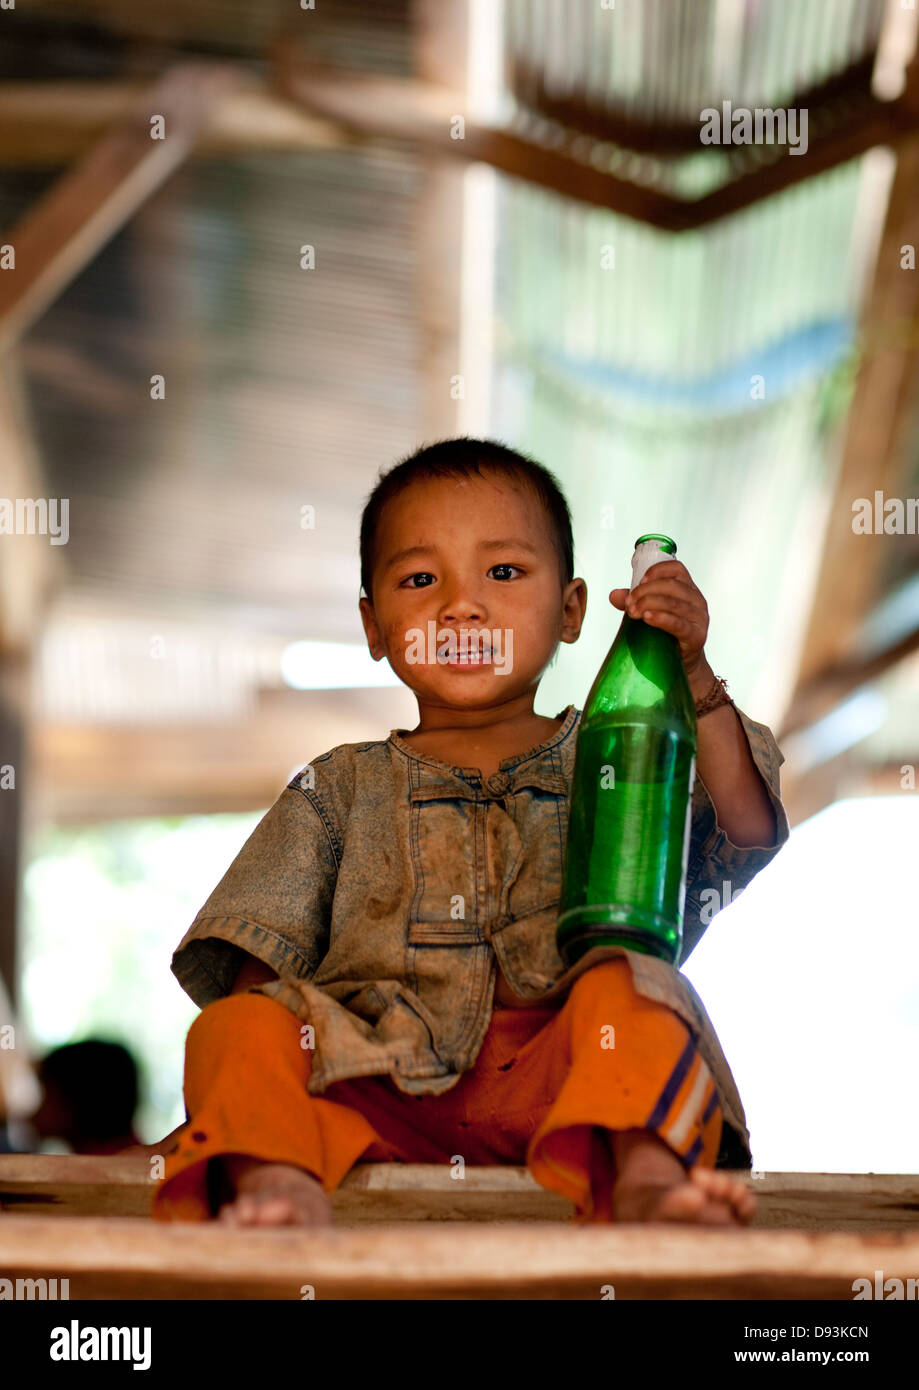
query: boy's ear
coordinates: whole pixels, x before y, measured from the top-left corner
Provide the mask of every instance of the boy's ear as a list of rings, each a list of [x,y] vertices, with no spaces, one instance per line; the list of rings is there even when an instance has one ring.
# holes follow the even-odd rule
[[[573,578],[563,591],[563,621],[560,636],[561,641],[572,643],[578,640],[585,615],[587,600],[587,587],[583,578]]]
[[[371,600],[362,596],[359,600],[359,609],[370,653],[374,660],[381,660],[385,654],[380,638],[379,628],[375,616]]]

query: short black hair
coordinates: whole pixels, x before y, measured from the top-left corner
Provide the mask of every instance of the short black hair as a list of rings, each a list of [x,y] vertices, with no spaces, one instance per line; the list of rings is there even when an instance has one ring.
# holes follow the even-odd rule
[[[574,576],[574,556],[571,518],[568,505],[557,479],[548,469],[527,455],[495,440],[461,436],[440,441],[423,447],[401,460],[380,476],[363,509],[360,530],[361,585],[364,592],[372,600],[371,581],[376,558],[376,541],[381,513],[386,503],[417,481],[431,478],[482,476],[483,468],[507,477],[521,480],[530,487],[549,517],[558,555],[563,588]]]
[[[80,1139],[102,1139],[119,1138],[130,1131],[138,1101],[139,1073],[134,1058],[126,1047],[117,1042],[99,1038],[89,1038],[54,1048],[39,1063],[38,1070],[41,1083],[55,1086],[72,1113],[74,1134]]]

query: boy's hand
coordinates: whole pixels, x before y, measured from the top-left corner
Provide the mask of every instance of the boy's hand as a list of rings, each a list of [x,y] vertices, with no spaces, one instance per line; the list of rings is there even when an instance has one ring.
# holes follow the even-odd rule
[[[635,589],[614,589],[609,596],[611,604],[618,609],[669,632],[677,638],[684,666],[691,684],[697,690],[704,684],[711,682],[712,674],[704,655],[704,644],[707,637],[709,618],[707,604],[682,562],[674,559],[657,562],[651,566]]]

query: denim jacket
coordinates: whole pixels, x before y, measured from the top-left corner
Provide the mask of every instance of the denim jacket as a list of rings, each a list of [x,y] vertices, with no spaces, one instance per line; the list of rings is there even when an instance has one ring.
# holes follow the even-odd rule
[[[306,1044],[315,1048],[308,1088],[314,1095],[342,1079],[384,1073],[406,1094],[435,1094],[448,1090],[473,1066],[490,1022],[497,960],[513,992],[534,1002],[560,1000],[576,977],[602,957],[626,955],[637,991],[674,1009],[692,1031],[717,1087],[726,1120],[719,1165],[750,1167],[749,1135],[735,1081],[701,1000],[684,974],[659,958],[618,947],[595,948],[566,971],[555,938],[579,710],[569,705],[559,730],[543,743],[503,761],[484,783],[478,768],[458,767],[414,750],[394,729],[386,740],[340,745],[318,757],[291,781],[254,831],[198,913],[172,958],[172,971],[201,1008],[231,991],[246,951],[274,968],[280,979],[252,988],[278,1000],[314,1029]],[[764,780],[777,820],[775,846],[737,848],[718,824],[713,804],[698,775],[693,786],[682,962],[697,943],[728,881],[733,897],[775,856],[790,834],[780,795],[779,768],[784,759],[770,730],[738,711],[753,759]]]

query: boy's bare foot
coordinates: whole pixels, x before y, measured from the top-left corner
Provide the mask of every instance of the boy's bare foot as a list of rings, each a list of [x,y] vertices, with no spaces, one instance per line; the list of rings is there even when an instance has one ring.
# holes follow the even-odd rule
[[[294,1166],[269,1162],[240,1155],[228,1155],[221,1160],[223,1169],[236,1195],[220,1207],[217,1220],[226,1225],[263,1227],[285,1225],[312,1226],[328,1226],[333,1224],[332,1205],[320,1183],[310,1174]]]
[[[677,1222],[718,1225],[747,1225],[755,1212],[756,1199],[743,1182],[717,1170],[698,1167],[688,1171],[667,1144],[649,1131],[631,1130],[608,1134],[616,1165],[617,1173],[612,1199],[614,1218],[617,1222]]]

